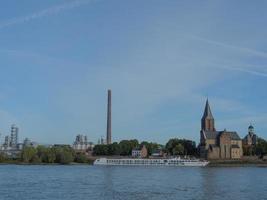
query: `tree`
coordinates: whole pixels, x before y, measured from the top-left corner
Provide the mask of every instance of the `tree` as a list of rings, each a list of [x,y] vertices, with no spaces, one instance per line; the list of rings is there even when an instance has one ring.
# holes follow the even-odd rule
[[[94,155],[122,155],[126,156],[131,155],[131,153],[132,149],[138,147],[139,145],[139,144],[138,140],[122,140],[119,144],[116,142],[115,142],[111,144],[105,145],[103,144],[99,145],[95,145],[94,149],[93,150]]]
[[[69,147],[65,146],[63,147],[53,147],[53,151],[55,152],[56,158],[55,162],[62,164],[68,164],[74,161],[74,157],[75,153],[73,149]]]
[[[195,142],[190,140],[184,140],[186,139],[182,140],[182,143],[184,147],[184,154],[187,155],[196,155],[197,153],[196,143]]]
[[[40,156],[39,158],[37,154],[36,154],[32,157],[31,162],[32,163],[41,163],[42,161],[40,158]]]
[[[95,145],[94,150],[93,148],[94,155],[108,155],[108,146],[106,145]]]
[[[267,141],[263,140],[265,139],[259,138],[258,137],[255,153],[256,151],[256,155],[262,156],[267,154]]]
[[[120,145],[116,142],[113,143],[108,145],[108,149],[107,152],[108,150],[108,155],[120,155],[121,153]]]
[[[7,161],[9,159],[7,155],[5,153],[1,152],[0,155],[0,163]]]
[[[173,152],[173,150],[177,145],[181,143],[181,140],[177,139],[178,138],[174,138],[172,139],[171,139],[167,142],[166,147],[167,152],[171,155],[173,155],[174,150]]]
[[[159,144],[150,142],[150,143],[146,141],[142,141],[144,142],[141,142],[140,146],[141,146],[145,145],[147,149],[148,153],[148,155],[151,155],[153,152],[154,151],[160,148],[161,149],[163,149],[163,146]]]
[[[40,160],[40,162],[49,163],[54,163],[56,159],[55,151],[50,147],[46,147],[41,145],[37,147],[37,154]]]
[[[32,161],[35,156],[36,154],[37,156],[37,150],[33,147],[24,147],[22,151],[21,156],[22,161],[28,163]]]
[[[183,151],[182,155],[196,155],[197,153],[196,143],[194,141],[182,139],[172,138],[174,139],[171,139],[167,142],[166,147],[165,145],[167,151],[170,155],[174,155],[173,152],[174,152],[174,148],[179,144],[181,144],[182,145],[184,150]]]
[[[41,162],[47,162],[47,150],[49,150],[45,147],[40,145],[37,147],[37,154],[40,159]]]
[[[131,153],[132,149],[133,149],[139,146],[139,144],[138,140],[134,139],[135,140],[124,140],[120,141],[119,146],[120,144],[121,155],[126,156],[131,155]]]
[[[76,153],[74,161],[78,163],[88,163],[89,161],[85,154],[83,153]]]
[[[47,163],[54,163],[56,159],[56,154],[53,148],[49,148],[46,153],[47,159],[46,157],[47,161],[46,159]]]
[[[183,155],[184,153],[184,146],[180,143],[176,145],[173,149],[173,155]]]

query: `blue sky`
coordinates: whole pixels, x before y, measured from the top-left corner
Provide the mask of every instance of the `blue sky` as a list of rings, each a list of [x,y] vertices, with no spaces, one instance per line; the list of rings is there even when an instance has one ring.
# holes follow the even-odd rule
[[[134,138],[164,143],[171,137],[188,138],[199,142],[200,119],[202,115],[206,99],[208,95],[216,124],[216,128],[237,131],[243,137],[247,132],[248,124],[253,123],[259,136],[267,138],[267,94],[266,90],[267,78],[267,26],[266,1],[223,1],[133,0],[55,0],[37,1],[33,0],[21,1],[1,1],[0,12],[0,132],[4,135],[9,134],[10,125],[15,122],[20,128],[20,140],[26,137],[41,143],[72,143],[76,134],[86,134],[91,141],[95,142],[106,133],[106,93],[109,88],[113,91],[113,140]]]

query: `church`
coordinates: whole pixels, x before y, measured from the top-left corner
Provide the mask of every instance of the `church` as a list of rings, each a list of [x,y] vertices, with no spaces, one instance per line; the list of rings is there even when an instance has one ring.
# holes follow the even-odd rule
[[[215,121],[213,117],[209,103],[208,99],[206,103],[203,116],[201,120],[200,143],[200,154],[201,158],[212,160],[213,159],[224,159],[228,160],[233,159],[240,159],[243,155],[242,145],[242,141],[237,132],[227,131],[226,129],[222,131],[217,131],[215,127]]]

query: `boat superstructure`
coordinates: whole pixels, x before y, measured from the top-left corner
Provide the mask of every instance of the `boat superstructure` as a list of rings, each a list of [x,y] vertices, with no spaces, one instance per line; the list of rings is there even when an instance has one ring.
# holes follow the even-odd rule
[[[183,159],[179,158],[161,159],[147,159],[123,158],[119,159],[113,158],[115,159],[109,158],[99,158],[95,160],[94,165],[123,165],[132,166],[130,165],[137,166],[147,165],[162,166],[194,166],[203,167],[207,165],[208,165],[209,162],[204,160],[194,159]]]

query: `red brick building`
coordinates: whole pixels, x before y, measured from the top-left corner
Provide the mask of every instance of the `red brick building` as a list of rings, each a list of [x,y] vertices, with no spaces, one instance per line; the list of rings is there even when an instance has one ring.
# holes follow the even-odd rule
[[[243,156],[242,141],[237,132],[232,132],[226,131],[226,129],[222,131],[216,131],[215,126],[215,121],[212,114],[208,100],[207,99],[206,104],[203,116],[201,120],[200,143],[200,155],[202,158],[209,159],[239,159]]]

